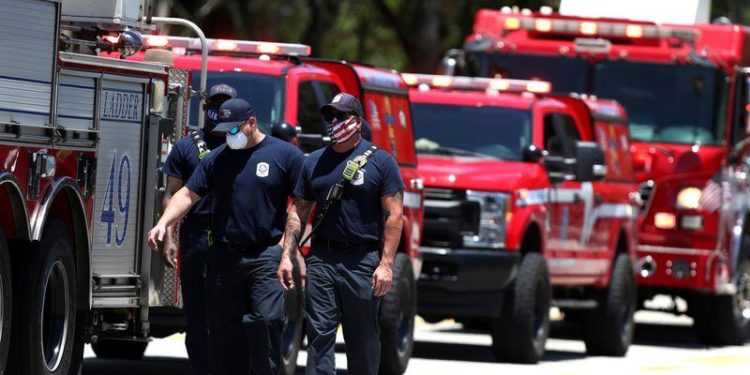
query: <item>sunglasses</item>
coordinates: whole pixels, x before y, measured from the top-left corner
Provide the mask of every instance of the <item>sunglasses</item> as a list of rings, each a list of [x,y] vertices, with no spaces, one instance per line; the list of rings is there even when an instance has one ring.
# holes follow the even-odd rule
[[[247,124],[247,120],[240,123],[231,129],[226,133],[230,135],[235,135],[239,133],[242,127]]]
[[[346,112],[335,112],[337,113],[329,114],[325,114],[324,118],[326,122],[333,122],[334,120],[339,121],[345,120],[345,119],[349,118],[350,114]]]

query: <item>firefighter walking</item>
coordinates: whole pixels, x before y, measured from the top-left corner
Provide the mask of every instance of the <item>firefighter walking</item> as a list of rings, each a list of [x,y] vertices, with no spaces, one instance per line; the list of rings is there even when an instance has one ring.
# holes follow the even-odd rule
[[[295,198],[289,210],[283,256],[279,265],[278,278],[285,289],[294,288],[291,259],[296,253],[298,244],[313,203],[316,203],[316,216],[313,222],[312,249],[306,260],[307,271],[306,304],[308,315],[308,347],[307,374],[335,374],[334,352],[337,329],[342,323],[350,374],[378,374],[380,354],[379,329],[379,308],[381,297],[387,293],[392,283],[392,267],[402,228],[403,184],[398,165],[392,156],[362,139],[363,110],[358,100],[349,94],[338,94],[331,103],[322,107],[321,111],[329,124],[328,132],[332,139],[332,145],[314,152],[306,159],[294,192]]]
[[[221,122],[214,130],[227,133],[226,144],[219,147],[202,160],[195,172],[183,188],[176,192],[158,223],[149,233],[149,243],[153,248],[165,235],[168,227],[204,197],[209,197],[210,203],[206,292],[210,335],[210,373],[214,375],[233,374],[249,374],[251,369],[261,375],[277,373],[281,360],[280,341],[283,324],[283,290],[276,280],[276,273],[282,250],[279,244],[283,233],[287,203],[302,165],[304,156],[295,146],[262,133],[250,104],[241,99],[230,99],[222,105],[218,115]]]
[[[177,266],[178,248],[180,260],[180,277],[186,322],[186,338],[185,343],[189,358],[196,375],[208,375],[208,331],[206,314],[205,287],[205,272],[206,268],[208,219],[209,210],[207,198],[195,204],[183,219],[181,224],[168,227],[162,253],[167,264],[173,267]],[[236,89],[223,83],[211,87],[204,108],[206,112],[205,128],[193,131],[175,144],[162,168],[162,172],[167,176],[167,188],[161,206],[165,210],[173,194],[179,190],[195,171],[201,159],[214,149],[224,143],[224,134],[213,132],[217,120],[220,107],[225,101],[236,97]],[[175,241],[174,232],[178,226],[179,241]]]

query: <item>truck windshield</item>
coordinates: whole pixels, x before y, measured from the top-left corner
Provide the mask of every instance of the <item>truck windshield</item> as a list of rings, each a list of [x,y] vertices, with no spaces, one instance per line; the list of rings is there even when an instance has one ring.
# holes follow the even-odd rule
[[[587,61],[581,58],[550,56],[527,54],[513,54],[495,53],[490,55],[491,62],[489,74],[479,74],[484,76],[520,79],[538,79],[551,82],[553,91],[558,92],[585,92],[587,83],[586,78],[589,66]],[[471,54],[467,56],[470,69],[469,75],[477,75],[473,73],[484,73],[482,67],[484,61],[482,55]]]
[[[523,79],[537,78],[550,81],[554,92],[567,92],[590,93],[599,97],[617,100],[626,109],[630,122],[630,135],[633,140],[648,142],[715,145],[722,143],[725,121],[722,110],[727,91],[723,73],[714,67],[692,64],[665,64],[627,61],[603,61],[592,64],[581,58],[537,55],[533,54],[477,53],[467,55],[468,74]]]
[[[280,77],[242,72],[219,72],[209,71],[208,76],[207,88],[220,83],[229,84],[237,90],[238,97],[247,101],[252,105],[261,130],[265,133],[270,134],[271,125],[282,121],[283,82]],[[198,102],[197,98],[191,102],[190,113],[190,126],[198,126]],[[193,71],[193,87],[200,87],[200,71]]]
[[[685,144],[702,144],[713,145],[720,144],[723,139],[724,123],[719,110],[724,100],[725,84],[721,73],[715,68],[696,65],[676,65],[619,61],[605,61],[595,65],[592,93],[600,97],[616,99],[627,111],[630,122],[630,135],[633,140]]]
[[[521,160],[523,150],[531,141],[530,115],[528,111],[517,109],[434,104],[420,104],[412,103],[412,112],[417,152],[423,154],[436,154],[456,156],[486,156],[508,160]]]

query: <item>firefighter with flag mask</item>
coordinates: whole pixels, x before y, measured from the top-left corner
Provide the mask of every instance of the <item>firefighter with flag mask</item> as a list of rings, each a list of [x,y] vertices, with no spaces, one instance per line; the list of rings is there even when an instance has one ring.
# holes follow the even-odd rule
[[[342,93],[335,96],[331,103],[320,108],[328,124],[327,130],[332,140],[332,144],[309,155],[304,164],[294,192],[294,198],[288,213],[284,251],[278,269],[278,279],[286,290],[294,288],[292,257],[296,256],[299,244],[308,241],[301,236],[314,203],[316,207],[312,231],[311,251],[305,260],[307,270],[306,293],[308,353],[306,374],[335,374],[334,353],[337,329],[342,324],[346,349],[349,374],[377,374],[380,359],[379,324],[380,299],[390,290],[393,276],[392,268],[402,229],[403,192],[404,186],[397,163],[391,155],[363,139],[361,133],[364,121],[361,104],[354,96]]]
[[[286,219],[287,206],[304,160],[304,155],[297,147],[274,137],[265,135],[259,128],[252,106],[242,99],[231,99],[222,104],[218,114],[219,122],[214,131],[226,132],[226,144],[217,148],[202,160],[183,188],[176,192],[156,226],[149,233],[149,244],[154,249],[165,235],[167,228],[196,204],[209,198],[209,225],[206,288],[206,300],[209,331],[210,373],[214,375],[251,374],[276,375],[282,362],[281,337],[284,321],[283,290],[276,277],[282,250],[280,244]]]
[[[186,338],[185,343],[189,358],[196,375],[208,375],[208,328],[206,324],[205,295],[205,274],[207,250],[207,237],[209,208],[206,200],[195,205],[183,219],[180,225],[175,225],[168,228],[162,251],[165,262],[172,267],[178,267],[177,257],[180,257],[180,277],[184,309],[186,317]],[[220,105],[236,96],[236,89],[226,84],[217,84],[210,88],[204,107],[206,119],[204,129],[192,130],[189,135],[178,141],[170,152],[165,163],[162,167],[162,171],[167,177],[167,186],[162,202],[162,209],[166,208],[173,194],[178,191],[191,176],[201,160],[212,150],[224,143],[224,134],[211,132],[217,122]],[[175,240],[174,232],[180,233]]]

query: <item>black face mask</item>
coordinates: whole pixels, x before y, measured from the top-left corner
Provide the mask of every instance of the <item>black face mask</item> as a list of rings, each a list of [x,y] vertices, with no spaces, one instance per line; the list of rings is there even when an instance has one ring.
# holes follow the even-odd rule
[[[205,121],[206,119],[204,126],[209,130],[214,128],[218,122],[218,107],[206,107],[205,110]]]

